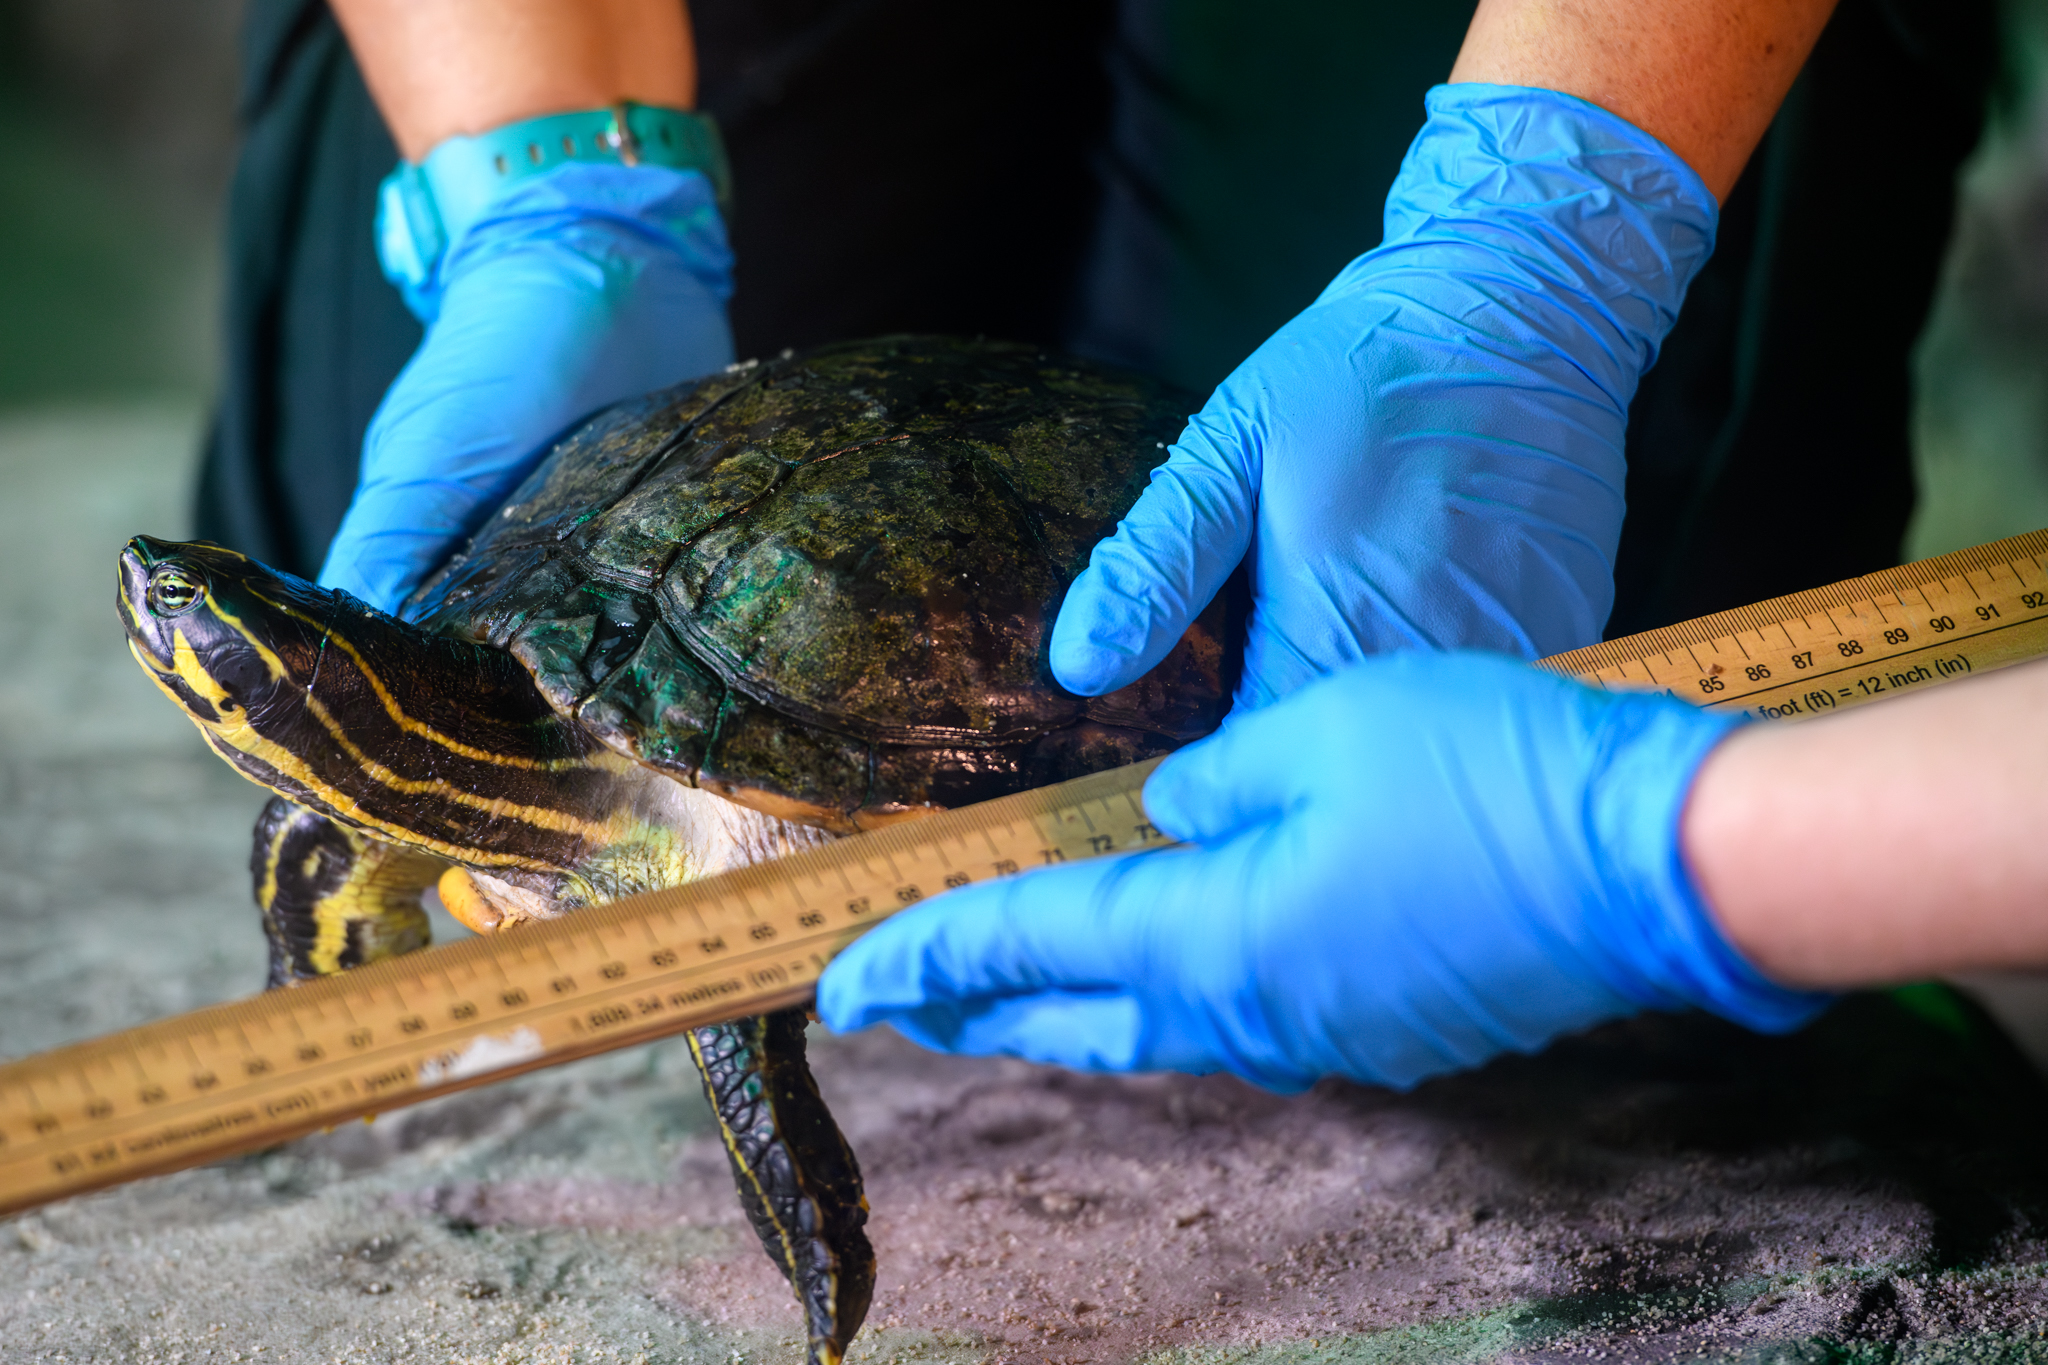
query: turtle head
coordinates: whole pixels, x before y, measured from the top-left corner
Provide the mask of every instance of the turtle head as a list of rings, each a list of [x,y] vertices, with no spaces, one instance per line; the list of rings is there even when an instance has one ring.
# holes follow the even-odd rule
[[[555,879],[640,830],[623,777],[640,769],[557,715],[512,654],[476,643],[436,636],[371,608],[344,592],[331,591],[216,545],[136,538],[121,553],[119,606],[132,653],[159,687],[195,722],[209,746],[246,777],[295,802],[378,837],[452,860]]]
[[[276,788],[260,770],[273,767],[266,752],[301,724],[335,617],[369,612],[361,603],[206,542],[176,543],[143,536],[131,540],[120,556],[118,606],[133,654],[161,689],[199,726],[211,745],[246,774]]]

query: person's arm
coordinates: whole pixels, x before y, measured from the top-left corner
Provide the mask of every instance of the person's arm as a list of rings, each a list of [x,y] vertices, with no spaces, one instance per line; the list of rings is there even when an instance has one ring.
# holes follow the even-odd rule
[[[836,1030],[884,1022],[938,1050],[1008,1054],[1090,1070],[1226,1070],[1274,1089],[1299,1089],[1328,1074],[1401,1087],[1644,1008],[1702,1008],[1753,1028],[1780,1032],[1810,1019],[1830,998],[1812,988],[1886,985],[1958,969],[2048,967],[2048,852],[2035,827],[2048,796],[2048,661],[1798,726],[1738,723],[1655,693],[1603,692],[1492,656],[1411,652],[1368,661],[1311,684],[1167,759],[1147,783],[1143,801],[1153,825],[1191,846],[1041,870],[944,894],[886,921],[831,963],[819,983],[818,1012]]]
[[[1065,687],[1091,696],[1128,684],[1158,662],[1247,555],[1256,597],[1238,702],[1263,706],[1331,669],[1389,649],[1479,647],[1533,658],[1597,641],[1613,600],[1612,570],[1624,512],[1626,414],[1713,241],[1719,204],[1762,135],[1828,16],[1834,0],[1484,0],[1448,85],[1429,92],[1425,122],[1388,196],[1384,237],[1230,376],[1197,414],[1115,536],[1101,543],[1064,602],[1050,644],[1050,666]]]
[[[449,136],[478,134],[516,120],[631,101],[687,109],[695,106],[696,68],[690,24],[684,0],[331,0],[373,97],[406,159],[416,161]]]
[[[1662,141],[1695,169],[1717,197],[1725,197],[1763,135],[1835,6],[1836,0],[1481,0],[1449,80],[1527,86],[1573,94],[1618,115]]]
[[[601,407],[713,371],[734,359],[725,302],[730,293],[732,261],[714,186],[704,168],[683,169],[622,149],[614,159],[573,138],[581,156],[494,183],[487,198],[453,215],[435,201],[444,248],[430,263],[385,260],[408,305],[428,326],[421,347],[388,392],[366,434],[359,483],[320,573],[320,582],[396,612],[416,587],[521,481],[553,440]],[[681,0],[334,0],[339,18],[401,152],[415,166],[452,138],[485,134],[541,116],[615,110],[626,104],[685,110],[695,101],[695,65],[687,15]],[[613,129],[614,148],[632,147]]]
[[[2041,831],[2048,804],[2048,663],[2036,663],[1796,726],[1757,726],[1735,735],[1706,761],[1697,780],[1684,821],[1684,849],[1703,892],[1733,944],[1765,973],[1789,984],[1833,989],[1976,970],[2048,967],[2048,839]]]

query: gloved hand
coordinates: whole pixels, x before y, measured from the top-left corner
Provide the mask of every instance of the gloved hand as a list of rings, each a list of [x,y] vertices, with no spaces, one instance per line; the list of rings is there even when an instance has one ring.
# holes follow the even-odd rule
[[[1530,658],[1595,642],[1612,606],[1612,565],[1623,515],[1625,414],[1712,243],[1718,205],[1696,173],[1652,137],[1581,99],[1542,90],[1460,83],[1430,91],[1427,118],[1388,197],[1383,245],[1352,262],[1308,309],[1284,326],[1221,385],[1172,448],[1142,498],[1072,586],[1051,635],[1051,669],[1068,689],[1093,696],[1133,681],[1162,657],[1250,549],[1255,600],[1238,705],[1261,706],[1334,667],[1393,647],[1480,647]]]
[[[1490,655],[1405,653],[1374,659],[1311,684],[1167,759],[1144,788],[1145,808],[1156,827],[1197,846],[1093,860],[952,891],[883,922],[826,968],[816,1002],[826,1024],[842,1032],[885,1021],[938,1051],[1007,1054],[1084,1070],[1225,1070],[1275,1091],[1304,1088],[1326,1074],[1401,1087],[1639,1009],[1697,1006],[1757,1029],[1784,1030],[1807,1020],[1826,998],[1774,986],[1726,943],[1693,888],[1679,850],[1679,819],[1696,767],[1737,722],[1654,694],[1606,693]]]
[[[619,400],[710,372],[732,361],[732,340],[724,309],[733,264],[711,186],[702,172],[574,162],[509,187],[450,248],[433,283],[406,301],[429,327],[422,344],[390,389],[367,431],[358,487],[318,580],[391,612],[531,470],[549,443],[582,417]]]

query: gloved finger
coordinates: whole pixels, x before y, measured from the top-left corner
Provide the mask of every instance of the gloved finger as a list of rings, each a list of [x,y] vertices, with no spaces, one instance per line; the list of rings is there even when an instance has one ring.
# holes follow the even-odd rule
[[[1173,849],[1095,859],[959,889],[889,919],[845,950],[822,974],[817,999],[820,1016],[837,1032],[858,1029],[939,1003],[969,1004],[1052,991],[1085,992],[1125,989],[1175,977],[1186,942],[1187,916],[1208,902],[1247,900],[1255,882],[1243,841],[1221,850]]]
[[[1310,797],[1315,775],[1325,771],[1331,737],[1348,733],[1371,715],[1371,699],[1349,696],[1369,681],[1370,665],[1357,676],[1318,679],[1276,703],[1256,711],[1235,713],[1220,731],[1169,756],[1146,783],[1142,798],[1149,820],[1169,836],[1186,841],[1217,842],[1252,827],[1268,824]]]
[[[1139,854],[1042,869],[1012,879],[960,888],[890,918],[843,951],[819,979],[818,1014],[836,1031],[852,1031],[932,1004],[1024,995],[1050,989],[1090,989],[1114,986],[1127,976],[1129,964],[1101,921],[1115,909],[1115,889],[1139,863],[1173,855]]]
[[[1255,888],[1270,880],[1259,853],[1270,832],[1255,830],[1222,849],[1166,851],[1030,873],[1009,882],[950,892],[881,925],[829,965],[818,984],[817,1009],[829,1028],[843,1033],[885,1022],[933,1050],[977,1055],[1002,1054],[1089,1071],[1171,1070],[1197,1074],[1226,1070],[1277,1092],[1303,1089],[1321,1074],[1290,1059],[1258,1012],[1222,1003],[1245,990],[1244,961],[1229,948],[1231,911],[1256,910]]]
[[[1256,436],[1219,392],[1192,421],[1114,534],[1096,545],[1088,566],[1072,583],[1056,619],[1049,643],[1049,665],[1060,684],[1079,695],[1100,695],[1135,681],[1164,657],[1246,554],[1251,541],[1257,507]]]
[[[468,524],[481,498],[458,485],[422,481],[415,483],[389,483],[359,493],[342,528],[333,541],[319,577],[320,585],[342,589],[380,610],[396,614],[430,568],[444,560],[468,532]]]
[[[1049,991],[1025,996],[939,1002],[888,1017],[891,1027],[930,1050],[960,1055],[1003,1055],[1085,1071],[1118,1072],[1143,1067],[1142,1041],[1145,1031],[1140,1002],[1124,991]]]

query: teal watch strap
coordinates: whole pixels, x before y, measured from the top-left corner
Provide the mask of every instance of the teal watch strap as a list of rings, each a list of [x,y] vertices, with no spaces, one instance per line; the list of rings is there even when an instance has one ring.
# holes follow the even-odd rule
[[[722,208],[729,202],[730,175],[716,126],[708,116],[669,108],[624,103],[609,108],[524,119],[476,136],[455,136],[438,143],[419,164],[402,162],[380,184],[376,228],[378,255],[386,275],[403,289],[417,291],[428,285],[442,256],[505,187],[569,163],[656,165],[705,173]]]

